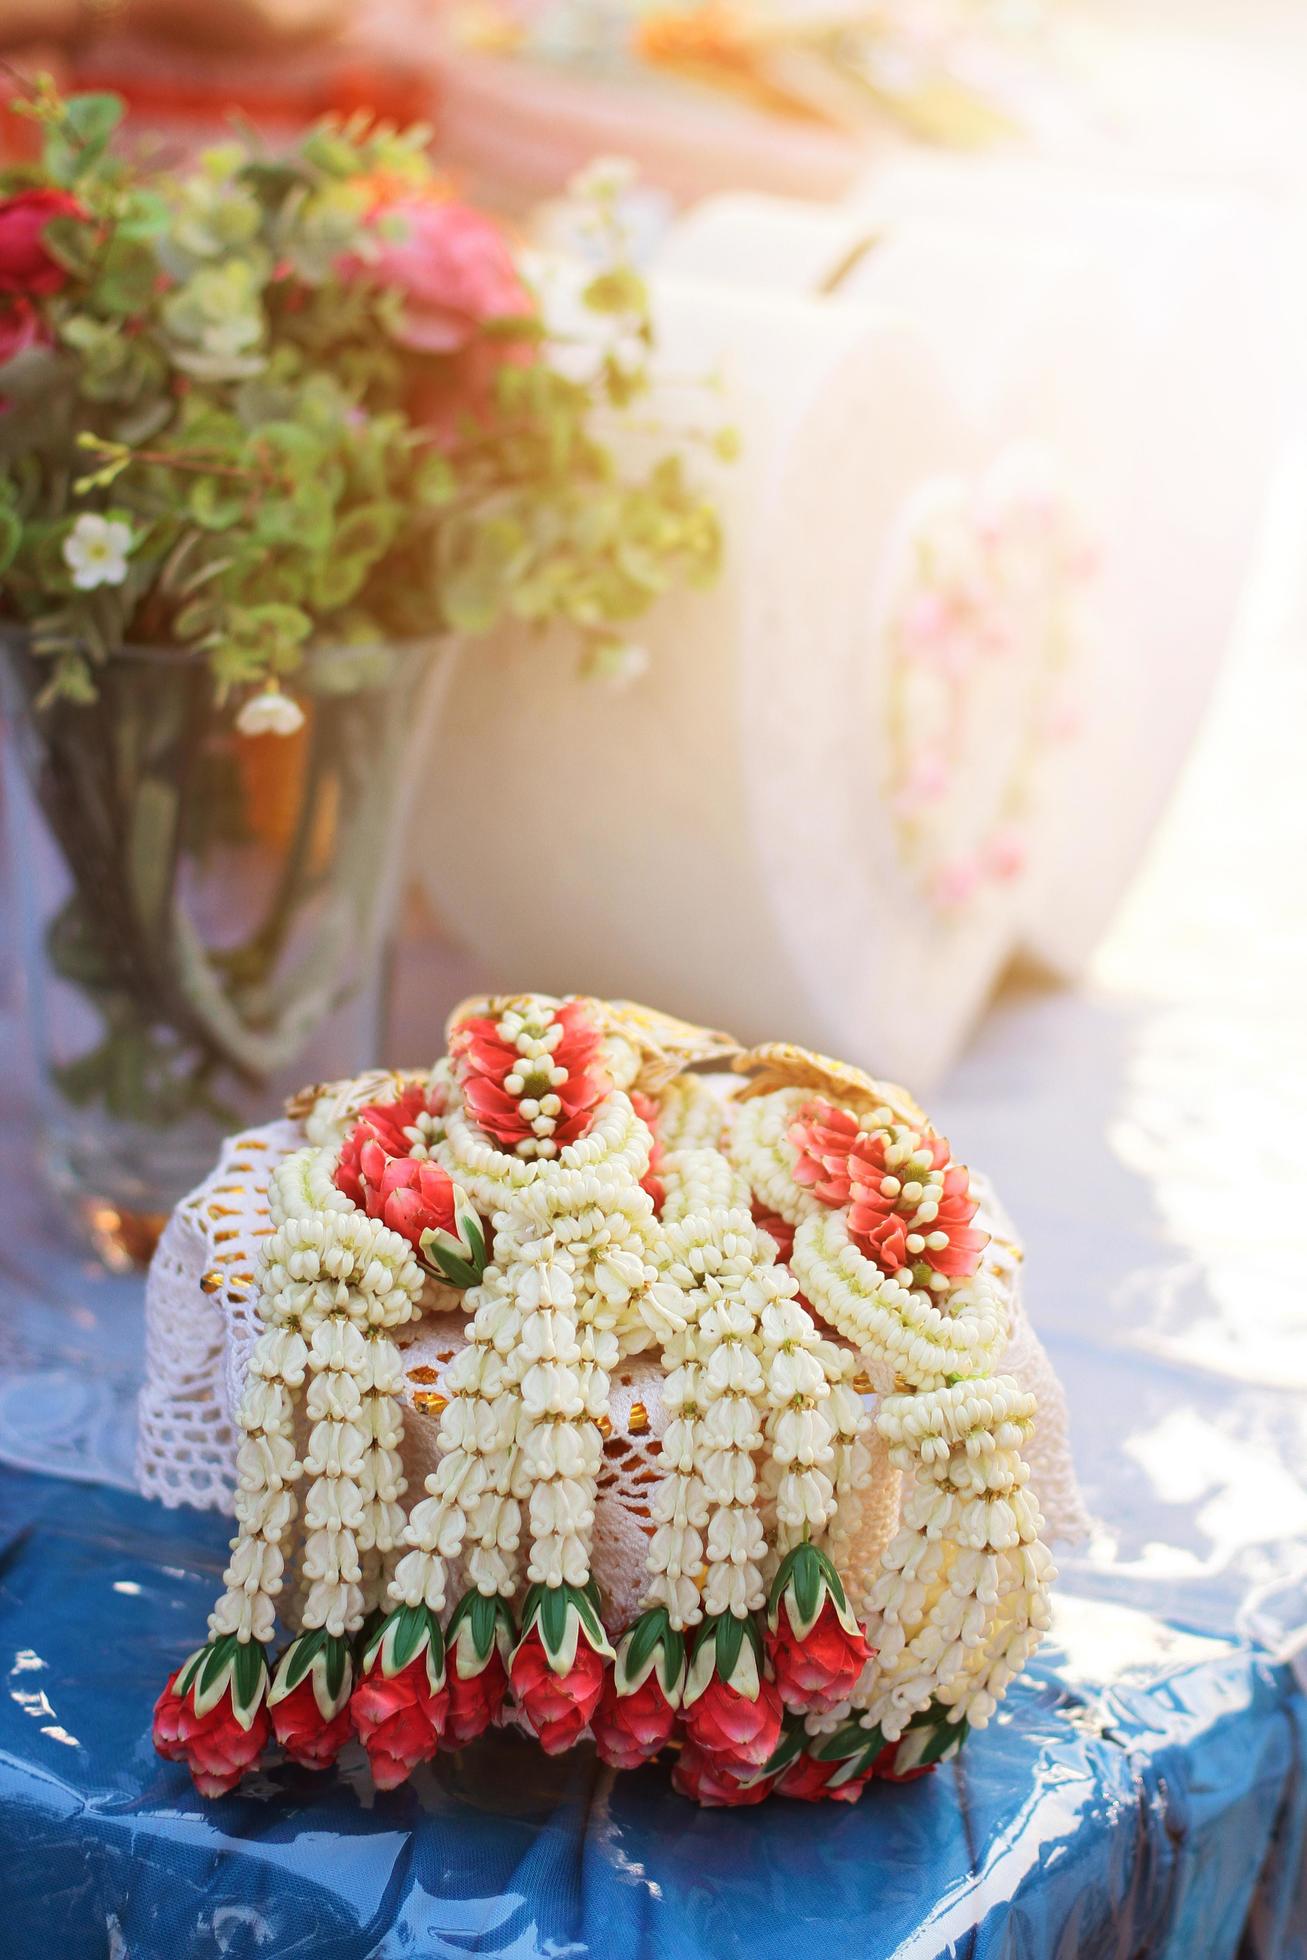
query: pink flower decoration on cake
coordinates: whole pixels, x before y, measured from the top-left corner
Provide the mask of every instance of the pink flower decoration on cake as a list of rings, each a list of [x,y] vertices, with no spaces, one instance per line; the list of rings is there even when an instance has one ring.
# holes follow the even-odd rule
[[[983,867],[974,857],[960,857],[948,860],[938,866],[931,880],[931,893],[936,903],[946,910],[966,906],[983,884]]]
[[[994,832],[986,843],[984,855],[985,868],[991,878],[1001,882],[1007,882],[1020,876],[1026,865],[1028,856],[1026,841],[1021,831],[1014,826],[1004,826]]]

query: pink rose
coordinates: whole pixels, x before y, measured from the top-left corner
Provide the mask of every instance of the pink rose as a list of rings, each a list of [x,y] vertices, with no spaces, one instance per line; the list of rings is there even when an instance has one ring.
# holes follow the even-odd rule
[[[52,188],[33,188],[0,200],[0,292],[23,296],[48,295],[62,290],[70,275],[44,244],[44,230],[50,221],[61,216],[84,216],[81,205],[69,192]]]
[[[379,204],[373,215],[372,231],[377,250],[368,257],[350,256],[338,268],[346,280],[362,280],[402,294],[404,305],[396,338],[405,346],[428,354],[455,354],[466,347],[486,321],[527,316],[535,310],[502,233],[488,216],[457,201],[410,195]]]

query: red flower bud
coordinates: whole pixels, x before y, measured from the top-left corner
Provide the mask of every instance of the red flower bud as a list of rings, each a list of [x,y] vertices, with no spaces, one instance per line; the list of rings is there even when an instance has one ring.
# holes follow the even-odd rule
[[[291,1759],[305,1768],[329,1768],[353,1730],[349,1705],[353,1670],[347,1641],[314,1628],[296,1637],[281,1657],[267,1698],[274,1735]]]
[[[704,1620],[696,1636],[686,1677],[682,1709],[685,1728],[690,1740],[738,1771],[761,1768],[774,1754],[782,1731],[782,1705],[774,1683],[764,1677],[764,1653],[755,1620],[722,1612]]]
[[[388,1159],[380,1169],[375,1186],[369,1160],[370,1153],[381,1154],[375,1142],[363,1150],[363,1172],[370,1215],[377,1217],[418,1249],[425,1231],[457,1236],[455,1209],[457,1188],[444,1168],[433,1162],[406,1157]]]
[[[605,1677],[602,1700],[593,1727],[599,1759],[615,1768],[633,1768],[655,1757],[672,1736],[685,1684],[685,1646],[682,1632],[673,1628],[666,1609],[650,1606],[621,1637],[611,1673]]]
[[[156,1752],[167,1761],[180,1761],[185,1759],[185,1750],[180,1737],[181,1701],[173,1690],[183,1669],[177,1668],[169,1677],[154,1706],[152,1738]]]
[[[514,1652],[510,1670],[511,1684],[518,1704],[546,1754],[555,1755],[572,1747],[586,1729],[598,1705],[603,1687],[604,1663],[601,1655],[582,1638],[577,1639],[575,1657],[567,1671],[559,1674],[552,1665],[537,1628],[533,1625]]]
[[[798,1712],[826,1712],[850,1697],[872,1653],[861,1629],[850,1630],[842,1622],[833,1599],[828,1594],[816,1621],[802,1638],[796,1634],[786,1599],[782,1600],[765,1642],[780,1696],[787,1707]]]
[[[757,1697],[753,1699],[716,1677],[684,1711],[684,1723],[688,1736],[701,1748],[728,1764],[759,1769],[773,1755],[780,1738],[783,1716],[781,1700],[773,1682],[761,1680]]]
[[[446,1723],[448,1705],[443,1642],[439,1624],[426,1607],[396,1608],[372,1639],[365,1657],[363,1674],[351,1697],[350,1710],[355,1728],[368,1753],[374,1780],[383,1791],[399,1786],[417,1765],[435,1755]]]
[[[631,1693],[619,1695],[614,1674],[610,1672],[605,1678],[600,1706],[593,1725],[597,1752],[601,1761],[616,1769],[635,1768],[655,1757],[670,1740],[676,1721],[676,1709],[665,1693],[655,1665],[643,1683]]]
[[[741,1779],[722,1759],[706,1751],[691,1741],[686,1743],[679,1753],[672,1771],[672,1786],[679,1794],[693,1799],[705,1807],[730,1807],[754,1805],[763,1801],[772,1791],[773,1779],[759,1776],[750,1781]]]
[[[476,1739],[499,1716],[508,1688],[507,1656],[513,1636],[513,1621],[504,1600],[493,1595],[483,1595],[474,1589],[465,1594],[451,1615],[446,1633],[446,1680],[449,1702],[445,1739],[449,1746],[460,1747]]]
[[[170,1678],[155,1706],[153,1729],[154,1746],[167,1761],[186,1761],[199,1794],[212,1798],[227,1794],[258,1760],[270,1737],[270,1722],[266,1705],[267,1663],[261,1647],[226,1636],[198,1651]]]
[[[800,1754],[783,1772],[776,1784],[776,1795],[812,1802],[830,1799],[850,1803],[857,1802],[872,1774],[870,1769],[857,1776],[849,1777],[834,1788],[830,1787],[832,1779],[847,1767],[840,1761],[822,1762],[807,1754]]]
[[[886,1744],[873,1761],[870,1774],[877,1779],[897,1784],[909,1782],[932,1773],[938,1766],[937,1762],[924,1763],[900,1771],[896,1770],[895,1765],[902,1738]]]
[[[452,1664],[447,1667],[448,1713],[444,1740],[448,1747],[461,1747],[477,1739],[500,1714],[508,1689],[508,1675],[502,1656],[493,1647],[479,1672],[466,1677],[460,1675],[456,1666]]]
[[[292,1692],[271,1707],[272,1728],[277,1741],[293,1761],[306,1768],[323,1769],[330,1767],[353,1731],[348,1698],[330,1718],[324,1718],[316,1697],[312,1680],[305,1677]]]

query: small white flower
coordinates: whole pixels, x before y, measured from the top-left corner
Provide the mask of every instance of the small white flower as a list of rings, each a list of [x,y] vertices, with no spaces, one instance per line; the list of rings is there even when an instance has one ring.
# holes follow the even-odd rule
[[[602,201],[618,199],[632,188],[638,177],[636,165],[630,158],[609,155],[595,158],[573,175],[568,185],[569,194],[578,199]]]
[[[128,523],[95,513],[84,513],[77,519],[63,544],[64,560],[73,574],[73,585],[80,590],[89,591],[103,585],[121,585],[128,574],[127,556],[132,543],[132,530]]]
[[[271,734],[286,737],[294,734],[304,725],[304,712],[293,699],[276,688],[269,688],[245,702],[237,717],[237,727],[242,734],[249,736]]]
[[[646,647],[631,643],[608,642],[602,644],[592,652],[588,665],[592,676],[615,690],[623,690],[633,685],[644,676],[650,666],[650,657]]]

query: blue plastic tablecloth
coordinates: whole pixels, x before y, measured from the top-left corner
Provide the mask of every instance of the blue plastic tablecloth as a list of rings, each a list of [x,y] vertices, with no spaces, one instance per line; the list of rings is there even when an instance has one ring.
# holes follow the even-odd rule
[[[222,1521],[163,1509],[124,1493],[0,1472],[0,1661],[7,1689],[0,1715],[0,1947],[7,1960],[208,1960],[389,1960],[389,1956],[503,1955],[796,1960],[808,1954],[995,1957],[1130,1956],[1215,1960],[1240,1950],[1285,1960],[1304,1954],[1301,1848],[1307,1823],[1307,1697],[1247,1644],[1169,1630],[1118,1604],[1064,1599],[1061,1636],[1010,1694],[1000,1719],[935,1776],[902,1788],[873,1787],[856,1808],[774,1802],[754,1812],[703,1812],[673,1796],[660,1768],[614,1777],[584,1748],[554,1763],[529,1744],[501,1735],[421,1771],[409,1788],[377,1796],[356,1750],[333,1777],[274,1766],[216,1807],[196,1798],[184,1770],[153,1756],[148,1712],[160,1682],[201,1625],[218,1579],[227,1533]]]

